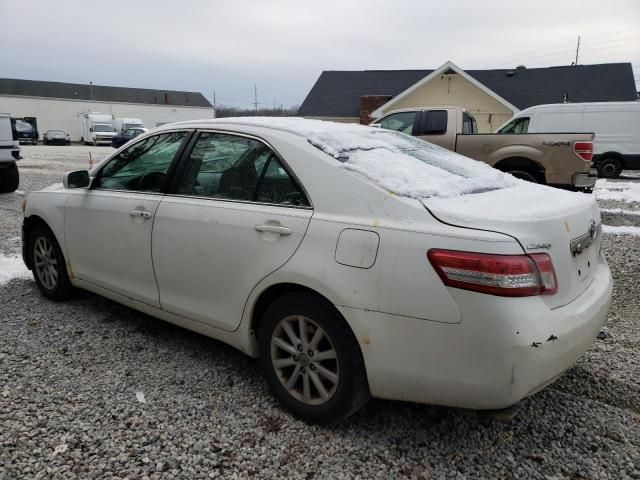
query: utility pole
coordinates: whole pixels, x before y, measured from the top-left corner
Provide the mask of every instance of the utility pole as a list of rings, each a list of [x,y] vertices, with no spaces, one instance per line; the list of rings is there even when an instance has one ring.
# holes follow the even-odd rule
[[[574,65],[577,66],[578,64],[579,53],[580,43],[580,36],[578,36],[577,46],[576,51],[576,55]]]
[[[258,97],[257,84],[254,84],[254,103],[255,109],[257,112],[258,108]]]
[[[215,119],[216,111],[216,93],[214,89],[213,94],[213,101],[214,117]]]

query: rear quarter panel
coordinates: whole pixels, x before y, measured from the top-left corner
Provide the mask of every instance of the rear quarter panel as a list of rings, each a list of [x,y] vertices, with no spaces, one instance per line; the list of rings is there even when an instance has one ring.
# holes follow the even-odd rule
[[[495,134],[457,135],[456,152],[471,158],[482,161],[499,168],[499,162],[509,158],[525,158],[533,161],[544,169],[547,183],[554,184],[572,184],[575,173],[590,173],[590,162],[583,161],[573,152],[573,143],[577,141],[593,141],[594,133],[535,133],[533,134]]]

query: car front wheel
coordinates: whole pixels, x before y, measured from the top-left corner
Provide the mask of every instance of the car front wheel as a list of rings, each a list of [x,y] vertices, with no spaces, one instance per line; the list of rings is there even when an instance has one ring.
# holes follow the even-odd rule
[[[324,300],[309,293],[295,292],[281,297],[268,307],[261,321],[258,336],[261,366],[265,377],[272,390],[282,403],[297,416],[310,423],[332,423],[345,418],[354,413],[365,404],[370,396],[361,351],[351,331],[344,320],[336,310]]]
[[[44,296],[55,301],[63,300],[69,297],[72,289],[67,272],[66,265],[62,252],[52,232],[44,225],[40,224],[35,227],[29,238],[29,252],[34,279],[39,289]]]

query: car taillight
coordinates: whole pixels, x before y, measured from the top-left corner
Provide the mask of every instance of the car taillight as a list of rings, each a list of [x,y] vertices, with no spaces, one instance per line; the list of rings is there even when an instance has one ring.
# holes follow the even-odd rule
[[[428,259],[444,283],[448,286],[492,295],[514,297],[554,294],[557,290],[557,280],[550,256],[544,253],[525,255],[503,255],[456,251],[437,249],[432,249],[427,252]]]
[[[585,161],[592,161],[593,155],[593,142],[574,142],[573,149],[578,156]]]

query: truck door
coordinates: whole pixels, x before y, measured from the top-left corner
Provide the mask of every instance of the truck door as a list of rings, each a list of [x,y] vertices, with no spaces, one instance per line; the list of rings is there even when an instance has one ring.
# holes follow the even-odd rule
[[[416,135],[422,139],[448,149],[454,150],[455,128],[455,121],[449,122],[448,110],[426,110],[421,113],[419,126]],[[448,134],[448,128],[452,129],[452,135]]]

